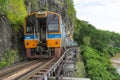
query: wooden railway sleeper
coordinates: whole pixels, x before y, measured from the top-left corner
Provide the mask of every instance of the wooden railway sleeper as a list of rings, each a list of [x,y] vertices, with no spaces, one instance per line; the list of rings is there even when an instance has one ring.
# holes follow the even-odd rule
[[[0,77],[14,71],[20,69],[18,68],[22,68],[26,66],[27,65],[29,65],[35,61],[31,61],[27,63],[23,62],[22,65],[20,64],[17,65],[9,68],[7,69],[1,70],[0,73]]]
[[[47,65],[54,61],[55,58],[52,59],[39,67],[25,75],[17,79],[18,80],[23,80],[32,79],[30,78],[34,76],[32,75],[36,75],[38,72],[39,71],[41,70]]]
[[[6,71],[5,73],[3,73],[3,75],[0,76],[0,80],[4,79],[15,74],[16,73],[24,69],[25,67],[29,67],[30,65],[38,62],[38,60],[35,61],[31,61],[20,65],[20,64],[18,66],[16,66],[15,67],[13,66],[13,68],[11,67],[9,69],[6,69],[10,71]],[[20,66],[18,67],[18,66]],[[10,69],[10,70],[9,69]],[[4,72],[4,71],[3,71]]]
[[[45,77],[45,73],[49,71],[50,68],[53,64],[54,63],[50,63],[50,64],[41,70],[39,71],[41,72],[39,72],[32,77],[32,79],[38,78],[42,77],[40,78],[42,78],[43,74]],[[49,73],[48,75],[50,75]],[[50,65],[50,66],[49,67],[49,65]],[[37,80],[38,79],[36,79],[36,80]]]

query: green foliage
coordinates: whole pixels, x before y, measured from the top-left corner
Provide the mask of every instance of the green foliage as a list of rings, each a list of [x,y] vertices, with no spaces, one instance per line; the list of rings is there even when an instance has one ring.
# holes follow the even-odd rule
[[[22,24],[24,19],[24,17],[27,13],[26,8],[25,10],[24,0],[9,0],[9,6],[8,4],[9,8],[9,10],[5,13],[7,13],[7,17],[8,17],[12,24]]]
[[[67,13],[69,14],[67,14],[70,19],[74,24],[75,27],[76,25],[76,21],[75,23],[76,19],[76,12],[74,8],[73,1],[71,0],[66,0],[68,7],[68,9]]]
[[[81,45],[85,45],[89,46],[88,45],[95,49],[96,49],[104,54],[107,54],[108,56],[112,56],[118,52],[120,52],[120,48],[119,50],[120,44],[120,35],[116,33],[107,31],[98,30],[93,26],[87,22],[85,21],[83,21],[77,20],[77,27],[75,27],[74,40],[78,42],[80,46]],[[111,53],[110,50],[110,49],[112,49]]]
[[[72,1],[68,0],[66,0],[68,5],[68,16],[76,17],[75,16],[75,11],[74,6]]]
[[[74,75],[76,75],[74,76],[78,78],[83,77],[84,78],[85,77],[85,73],[83,63],[79,61],[77,61],[76,66],[77,66],[76,69],[77,69]]]
[[[78,53],[77,58],[76,69],[75,74],[74,72],[75,77],[80,78],[82,77],[83,78],[87,77],[86,76],[84,65],[82,58],[83,57],[79,54]]]
[[[19,30],[18,25],[22,25],[24,20],[24,16],[28,15],[27,14],[27,12],[24,4],[24,0],[0,0],[0,7],[1,11],[0,9],[0,14],[4,14],[7,15],[7,16],[10,21],[12,25],[13,23],[13,27],[15,27],[16,31],[18,28]]]
[[[0,14],[4,14],[7,9],[8,9],[8,5],[7,7],[8,3],[8,0],[0,0]]]
[[[32,8],[35,10],[33,11],[38,11],[39,8],[36,0],[31,0],[32,6]]]
[[[34,11],[38,11],[39,10],[39,6],[36,0],[24,0],[24,2],[26,5],[30,5],[28,4],[31,3],[32,10]]]
[[[87,73],[87,77],[90,77],[91,79],[92,80],[120,80],[120,77],[118,73],[116,72],[115,68],[113,68],[111,63],[109,59],[109,57],[110,57],[114,55],[119,52],[120,52],[120,35],[116,33],[107,31],[99,30],[98,30],[93,26],[87,22],[85,21],[76,20],[76,25],[78,26],[75,26],[74,36],[73,36],[75,41],[78,42],[78,43],[81,48],[81,54],[82,54],[85,65],[85,68],[87,72],[85,73]]]
[[[8,65],[7,62],[1,61],[0,64],[0,68],[2,68]]]
[[[44,10],[48,10],[48,7],[44,6],[43,9]]]
[[[89,37],[91,41],[91,35],[94,34],[95,29],[96,30],[91,24],[87,24],[89,23],[85,21],[76,20],[77,24],[76,22],[77,26],[76,25],[75,30],[74,33],[75,31],[73,38],[74,36],[74,40],[78,42],[80,46],[81,45],[84,44],[83,40],[84,42],[83,38],[86,36],[90,36]]]
[[[10,65],[15,62],[15,61],[18,57],[17,53],[19,52],[16,50],[10,50],[12,51],[6,50],[4,54],[4,56],[0,62],[0,68]]]
[[[83,39],[83,43],[87,46],[91,45],[90,44],[90,37],[89,36],[85,36]]]
[[[88,74],[87,77],[89,77],[93,80],[119,80],[120,78],[119,74],[117,74],[115,69],[112,67],[108,57],[106,56],[104,56],[100,55],[100,51],[99,53],[98,51],[87,46],[85,48],[84,46],[83,56],[83,60],[84,58],[87,74]]]

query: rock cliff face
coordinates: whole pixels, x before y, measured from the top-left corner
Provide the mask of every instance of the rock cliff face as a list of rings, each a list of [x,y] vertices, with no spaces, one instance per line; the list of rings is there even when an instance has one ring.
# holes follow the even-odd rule
[[[73,28],[73,24],[71,19],[69,18],[68,13],[68,7],[67,0],[24,0],[26,7],[28,13],[29,13],[40,10],[47,10],[56,12],[62,15],[62,18],[65,25],[66,26],[67,34],[71,33],[71,32]],[[18,48],[19,50],[23,49],[24,45],[23,44],[23,40],[21,40],[21,35],[23,35],[22,32],[23,29],[21,29],[21,31],[16,32],[13,28],[9,21],[6,17],[7,16],[0,16],[0,59],[3,55],[5,50],[9,50],[13,48],[14,46],[14,48]],[[20,26],[21,28],[23,27],[21,26]],[[22,49],[21,47],[22,45]]]
[[[0,59],[3,55],[5,50],[9,50],[10,49],[12,45],[11,41],[12,35],[12,29],[10,24],[8,20],[5,16],[0,16]]]

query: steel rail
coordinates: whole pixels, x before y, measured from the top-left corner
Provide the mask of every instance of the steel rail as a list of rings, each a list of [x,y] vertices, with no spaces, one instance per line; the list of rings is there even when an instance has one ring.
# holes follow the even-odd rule
[[[42,70],[45,70],[46,72],[43,71],[39,71],[38,74],[34,74],[31,78],[33,78],[31,79],[29,78],[29,80],[31,80],[34,79],[34,80],[41,80],[44,79],[46,76],[49,75],[50,72],[53,71],[54,69],[57,68],[63,60],[67,52],[67,53],[72,50],[73,48],[70,48],[68,49],[63,54],[59,59],[57,59],[56,60],[50,63],[51,65],[49,65],[49,67],[47,66],[42,69]],[[46,68],[47,67],[47,68]],[[35,78],[35,79],[34,79]]]
[[[28,65],[31,65],[32,63],[36,63],[36,61],[28,61],[30,62],[24,61],[26,62],[22,62],[18,64],[15,64],[15,65],[8,68],[7,68],[0,70],[0,80],[3,76],[4,77],[8,75],[10,75],[10,73],[15,73],[13,72],[17,71],[22,68]]]
[[[37,73],[41,70],[46,66],[48,65],[56,59],[54,58],[45,63],[39,66],[35,69],[31,71],[25,75],[20,77],[21,78],[17,78],[17,80],[27,80],[33,76],[33,75]]]
[[[44,63],[44,61],[42,62],[38,60],[37,63],[32,63],[32,64],[30,64],[29,66],[26,66],[13,74],[11,76],[8,77],[5,77],[3,80],[16,80],[17,78],[20,77],[21,75],[23,75],[34,69],[35,68],[40,65],[39,65]],[[46,61],[46,60],[45,61]]]

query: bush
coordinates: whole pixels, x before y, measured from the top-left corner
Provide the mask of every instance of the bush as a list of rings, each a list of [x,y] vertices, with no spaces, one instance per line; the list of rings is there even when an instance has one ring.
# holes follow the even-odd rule
[[[6,11],[7,16],[13,25],[14,24],[22,24],[25,16],[26,16],[27,12],[25,7],[24,0],[9,0],[9,2],[8,7],[9,7],[8,11]]]
[[[25,7],[24,0],[0,0],[0,10],[1,8],[0,13],[1,14],[7,15],[7,17],[11,23],[15,30],[18,30],[20,28],[17,26],[22,25],[23,25],[24,18],[27,14],[26,8]]]
[[[83,53],[83,57],[85,64],[86,71],[88,75],[86,76],[89,77],[93,80],[120,80],[120,77],[118,73],[117,75],[115,68],[114,69],[111,65],[111,62],[110,62],[108,57],[106,56],[99,55],[102,54],[96,50],[91,48],[92,47],[85,46],[87,47],[84,47]]]
[[[18,57],[17,53],[19,52],[16,50],[10,50],[12,51],[6,50],[4,54],[4,56],[0,62],[0,68],[10,65],[15,62]]]

